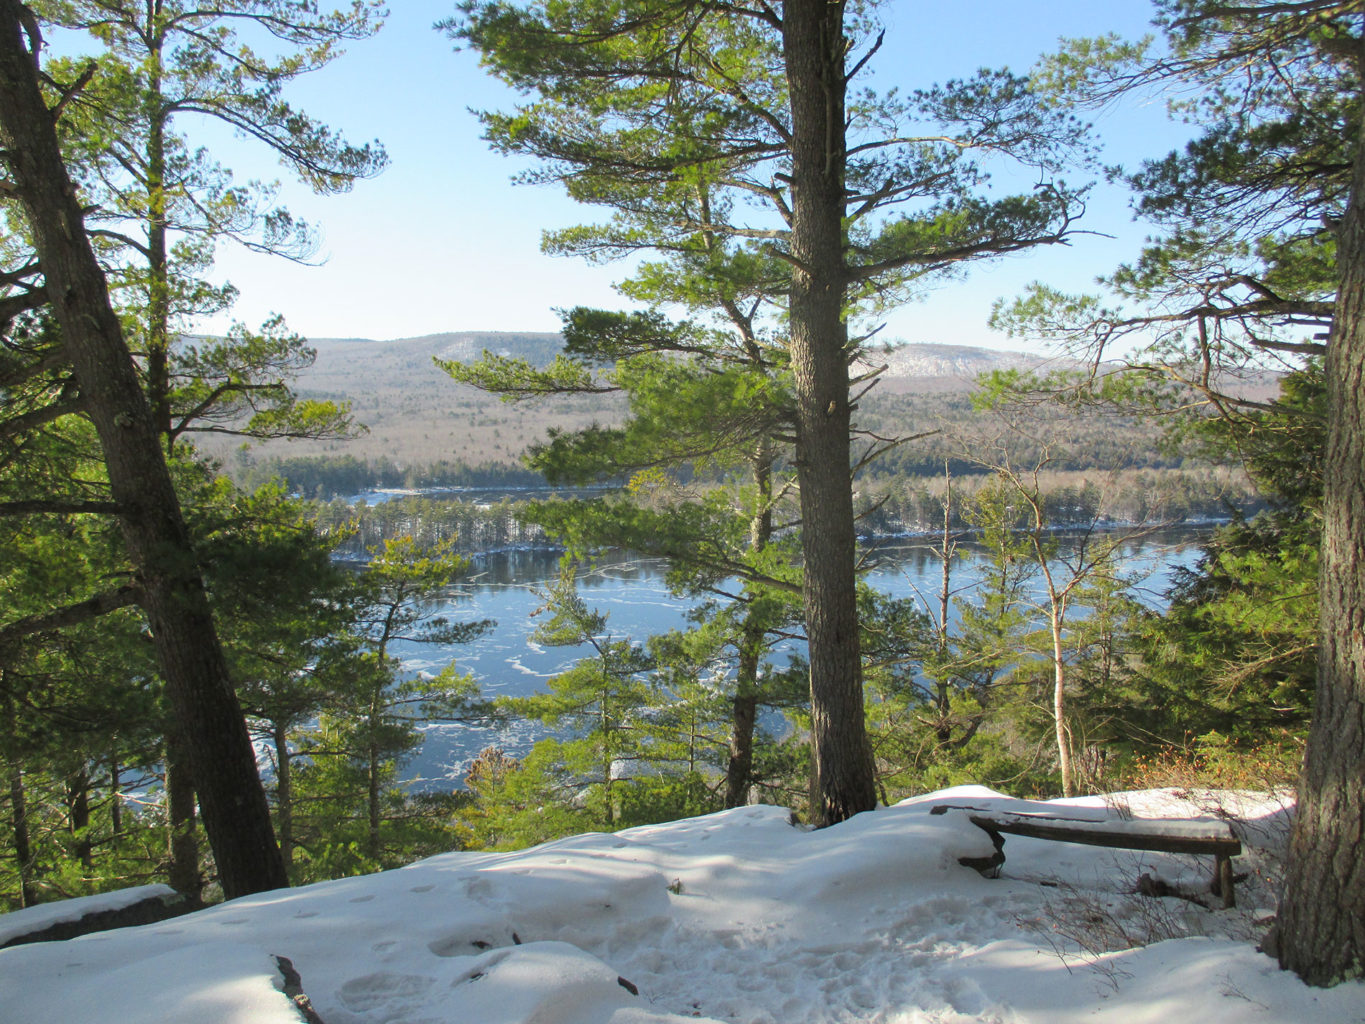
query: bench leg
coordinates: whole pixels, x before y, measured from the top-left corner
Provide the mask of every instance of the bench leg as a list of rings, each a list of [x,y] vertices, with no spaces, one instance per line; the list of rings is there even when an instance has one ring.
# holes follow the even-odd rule
[[[1236,906],[1231,856],[1220,854],[1216,856],[1215,874],[1213,888],[1214,894],[1222,896],[1225,908],[1232,908]]]
[[[1005,862],[1005,856],[1003,852],[1004,838],[1002,834],[996,831],[988,829],[983,829],[990,837],[995,848],[994,854],[987,857],[962,857],[958,859],[960,864],[975,869],[985,877],[990,878],[999,878],[999,867]]]

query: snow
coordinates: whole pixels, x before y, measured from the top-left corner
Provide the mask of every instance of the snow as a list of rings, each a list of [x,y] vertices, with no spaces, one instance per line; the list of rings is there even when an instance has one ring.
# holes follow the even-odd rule
[[[1365,983],[1311,990],[1254,948],[1273,899],[1274,847],[1287,814],[1273,798],[1160,791],[1100,800],[1037,802],[1014,800],[978,787],[962,787],[913,799],[817,832],[793,824],[782,808],[756,806],[608,835],[588,834],[513,853],[451,853],[386,873],[253,896],[159,924],[0,950],[0,1018],[7,1024],[223,1022],[299,1024],[274,957],[289,957],[318,1015],[328,1024],[679,1024],[698,1020],[750,1024],[1046,1024],[1196,1020],[1203,1024],[1365,1022]],[[1238,910],[1205,909],[1185,900],[1130,895],[1141,871],[1192,888],[1206,884],[1210,859],[1105,849],[1012,836],[1002,879],[986,879],[957,863],[960,855],[988,856],[991,841],[962,814],[929,815],[942,802],[1002,811],[1172,820],[1216,819],[1218,805],[1235,807],[1247,851],[1234,863],[1252,876],[1239,886]],[[1136,936],[1151,945],[1103,952],[1114,934]]]
[[[98,913],[121,910],[146,900],[164,897],[175,897],[175,891],[166,885],[154,884],[35,906],[0,916],[0,946],[4,946],[14,938],[43,931],[55,925],[77,921],[86,916]]]

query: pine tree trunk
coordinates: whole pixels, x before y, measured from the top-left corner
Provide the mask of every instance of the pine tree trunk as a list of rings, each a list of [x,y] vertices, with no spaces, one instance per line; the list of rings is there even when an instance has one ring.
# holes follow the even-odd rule
[[[109,770],[110,786],[110,802],[111,834],[115,837],[122,836],[123,830],[120,769],[116,759],[111,765]]]
[[[196,825],[196,800],[194,780],[186,746],[173,726],[168,735],[166,745],[166,785],[170,866],[168,884],[193,904],[199,904],[202,894],[202,879],[199,862],[200,853]]]
[[[165,137],[166,117],[162,107],[162,60],[164,41],[161,28],[149,16],[148,33],[148,82],[145,101],[149,129],[146,149],[147,205],[144,224],[147,238],[148,301],[145,324],[147,348],[145,359],[148,397],[156,430],[164,437],[168,454],[172,449],[171,433],[169,349],[170,345],[170,287],[169,274]]]
[[[9,792],[11,808],[11,826],[15,860],[21,885],[20,898],[20,907],[29,907],[38,904],[38,893],[33,879],[35,865],[28,822],[27,804],[22,769],[15,763],[9,767]]]
[[[729,760],[727,765],[724,807],[731,808],[745,805],[748,801],[753,769],[753,739],[756,726],[758,702],[758,672],[762,654],[765,631],[752,604],[746,613],[742,631],[736,674],[736,687],[733,702]],[[752,459],[750,468],[755,488],[757,506],[750,520],[749,553],[759,555],[767,548],[772,536],[772,468],[774,459],[769,445],[764,441]]]
[[[724,807],[729,808],[744,806],[748,802],[753,763],[753,737],[757,714],[757,697],[751,688],[740,688],[732,700],[732,726],[729,758],[727,768]],[[742,658],[739,670],[743,675],[745,668]]]
[[[826,0],[791,0],[783,5],[783,47],[792,113],[792,185],[791,254],[795,262],[790,297],[790,345],[797,403],[796,460],[800,490],[804,571],[804,605],[809,650],[813,753],[819,797],[811,812],[820,825],[831,825],[877,805],[872,759],[865,727],[855,580],[856,537],[852,498],[850,443],[849,341],[844,309],[848,279],[844,262],[845,154],[843,3]]]
[[[618,817],[614,801],[613,776],[613,765],[614,761],[608,692],[605,687],[606,679],[604,666],[604,688],[600,695],[600,715],[599,722],[602,738],[602,762],[603,784],[606,809],[606,823],[609,830],[613,830]]]
[[[90,780],[88,772],[82,767],[67,779],[67,801],[70,831],[75,839],[74,852],[84,868],[88,871],[93,869],[93,847],[89,834],[91,816],[89,794]]]
[[[38,897],[33,878],[35,865],[28,822],[27,802],[22,769],[17,759],[8,764],[8,785],[11,808],[10,827],[17,871],[20,881],[20,908],[36,905]],[[11,747],[17,742],[18,736],[17,712],[12,698],[6,695],[4,702],[4,724]],[[4,670],[0,667],[0,694],[4,694]]]
[[[946,662],[949,646],[949,616],[951,604],[951,583],[953,552],[953,542],[951,529],[953,501],[952,480],[949,467],[945,462],[945,496],[943,506],[941,543],[939,552],[940,564],[940,589],[938,593],[938,617],[936,633],[936,652],[941,662]],[[952,739],[952,686],[946,677],[937,683],[936,701],[938,716],[936,735],[938,742],[945,747]]]
[[[289,750],[287,729],[281,724],[276,724],[273,735],[276,757],[276,827],[282,858],[287,870],[292,864],[292,851],[294,846],[292,820],[292,756]]]
[[[157,430],[84,228],[82,211],[62,159],[51,117],[38,88],[36,57],[27,51],[18,0],[0,0],[0,129],[12,186],[32,231],[53,310],[87,410],[100,441],[125,540],[146,595],[144,603],[173,712],[189,744],[193,772],[200,785],[200,806],[225,893],[229,898],[287,884],[243,716],[234,693],[176,493],[159,446]]]
[[[1320,637],[1314,710],[1301,774],[1277,937],[1279,962],[1311,984],[1324,985],[1365,976],[1365,155],[1358,142],[1350,200],[1337,243],[1339,287],[1326,365],[1330,423],[1324,470],[1324,527],[1319,585]]]
[[[367,854],[374,862],[378,863],[382,849],[381,838],[381,788],[380,784],[381,766],[380,749],[372,740],[368,748],[367,771]]]

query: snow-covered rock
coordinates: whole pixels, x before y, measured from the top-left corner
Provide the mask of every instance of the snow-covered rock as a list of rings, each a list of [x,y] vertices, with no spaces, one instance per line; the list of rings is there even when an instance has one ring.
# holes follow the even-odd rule
[[[1365,984],[1310,990],[1255,950],[1251,937],[1270,897],[1254,878],[1238,889],[1244,908],[1225,911],[1130,895],[1140,871],[1195,885],[1208,870],[1197,859],[1012,838],[1004,878],[990,881],[958,863],[958,856],[990,853],[990,840],[961,815],[929,815],[934,804],[987,801],[1002,812],[1066,806],[1075,817],[1122,814],[1178,820],[1210,816],[1210,804],[1173,791],[1037,805],[971,786],[913,799],[817,832],[793,824],[783,809],[757,806],[607,835],[582,835],[517,853],[452,853],[389,872],[245,898],[161,924],[0,951],[0,1018],[7,1024],[298,1023],[274,957],[290,958],[317,1013],[328,1024],[678,1024],[682,1021],[809,1024],[1155,1022],[1344,1024],[1365,1019]],[[1237,797],[1252,875],[1260,869],[1258,839],[1282,826],[1285,808],[1275,800]],[[1150,940],[1193,931],[1206,933],[1109,953],[1087,914]]]

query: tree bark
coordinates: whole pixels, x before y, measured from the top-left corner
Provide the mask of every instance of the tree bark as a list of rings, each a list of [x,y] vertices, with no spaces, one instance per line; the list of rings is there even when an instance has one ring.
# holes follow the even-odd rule
[[[752,689],[738,688],[732,702],[732,726],[724,802],[726,808],[744,806],[748,801],[753,765],[753,738],[757,714],[757,696]],[[745,660],[742,654],[738,673],[741,681],[745,672]],[[738,680],[737,686],[743,687]]]
[[[1064,798],[1073,798],[1076,794],[1069,731],[1067,724],[1066,701],[1066,677],[1062,613],[1058,605],[1058,599],[1049,583],[1050,598],[1049,623],[1052,651],[1053,673],[1053,711],[1055,740]]]
[[[939,554],[940,562],[940,589],[938,593],[938,616],[936,628],[936,653],[941,662],[946,662],[949,646],[949,618],[951,603],[951,579],[954,548],[951,528],[953,505],[952,479],[949,465],[945,461],[945,495],[943,503],[943,524]],[[952,739],[951,715],[952,709],[952,687],[949,679],[945,676],[938,681],[936,691],[938,721],[936,736],[940,744],[946,746]]]
[[[165,440],[168,455],[173,445],[170,400],[169,356],[170,338],[170,275],[167,240],[168,232],[168,207],[165,141],[167,121],[162,93],[164,30],[156,16],[149,16],[147,26],[148,59],[147,116],[149,129],[146,149],[147,203],[145,226],[147,237],[148,282],[146,336],[147,343],[146,362],[147,389],[155,427]]]
[[[109,771],[111,832],[114,837],[122,836],[123,831],[121,781],[119,764],[116,759],[111,763]]]
[[[168,885],[197,906],[202,899],[202,879],[199,862],[200,851],[196,826],[196,794],[188,748],[174,725],[167,736],[165,774],[168,826],[168,849],[170,860]]]
[[[759,613],[751,603],[746,613],[741,634],[736,673],[736,688],[733,700],[729,759],[727,765],[724,807],[729,808],[747,805],[753,773],[753,740],[757,717],[759,681],[758,674],[766,632]],[[755,488],[757,505],[750,519],[749,553],[758,555],[766,549],[772,537],[772,470],[774,459],[770,445],[764,440],[751,460],[750,468]]]
[[[1365,976],[1365,154],[1357,145],[1349,205],[1339,234],[1337,250],[1339,285],[1326,364],[1329,410],[1329,433],[1324,466],[1324,528],[1319,582],[1320,638],[1314,710],[1298,787],[1298,799],[1276,936],[1280,964],[1313,985],[1325,985]],[[1362,123],[1365,119],[1365,78],[1360,85]]]
[[[382,852],[381,831],[382,818],[381,811],[381,793],[380,778],[382,766],[379,748],[376,741],[371,740],[368,748],[367,769],[367,855],[378,864]],[[372,710],[371,722],[377,718],[377,711]]]
[[[27,804],[22,769],[15,763],[9,767],[9,792],[11,807],[11,825],[15,859],[21,884],[20,895],[21,908],[37,905],[38,895],[33,876],[35,865],[28,822]]]
[[[292,756],[289,750],[287,727],[278,723],[274,726],[273,739],[276,755],[276,814],[277,831],[282,859],[287,870],[291,865],[294,846],[292,820],[293,801],[292,788]]]
[[[1053,677],[1052,709],[1058,766],[1064,797],[1069,799],[1075,795],[1074,773],[1066,708],[1066,674],[1063,630],[1069,593],[1080,576],[1075,575],[1061,588],[1057,587],[1044,537],[1049,526],[1040,494],[1017,487],[1017,491],[1028,504],[1031,523],[1029,529],[1029,543],[1038,568],[1046,583],[1047,608]]]
[[[873,763],[865,726],[855,578],[856,543],[850,456],[849,338],[844,312],[848,279],[844,251],[845,177],[845,45],[842,0],[789,0],[783,6],[783,50],[791,102],[792,162],[790,253],[794,263],[790,300],[790,348],[797,403],[796,459],[800,492],[804,570],[804,606],[809,650],[813,754],[818,800],[811,813],[819,825],[831,825],[876,805]]]
[[[26,49],[19,0],[0,0],[0,128],[11,185],[32,231],[49,298],[90,417],[100,441],[125,540],[146,592],[144,602],[174,715],[189,745],[193,773],[200,783],[200,806],[224,891],[228,898],[287,885],[252,749],[217,636],[198,567],[149,408],[84,227],[82,211],[62,159],[51,116],[38,86],[37,56]]]
[[[7,766],[7,778],[11,810],[11,834],[17,871],[20,879],[20,908],[35,905],[39,899],[33,877],[35,865],[28,821],[27,801],[22,768],[16,757]],[[12,697],[5,696],[4,705],[5,716],[3,722],[11,745],[17,744],[18,738],[17,714]],[[0,694],[4,693],[4,670],[0,667]]]
[[[90,871],[94,867],[93,854],[93,847],[89,834],[89,828],[91,819],[89,794],[90,776],[83,766],[67,778],[67,801],[70,831],[75,839],[74,850],[83,867]]]

